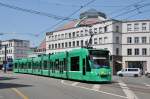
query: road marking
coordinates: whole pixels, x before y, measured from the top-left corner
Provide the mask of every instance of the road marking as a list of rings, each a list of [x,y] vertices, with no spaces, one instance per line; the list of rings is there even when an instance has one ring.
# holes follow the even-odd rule
[[[119,84],[121,88],[122,88],[128,99],[138,99],[138,97],[133,93],[135,92],[131,91],[123,81],[118,81]]]
[[[24,99],[30,99],[26,96],[21,92],[17,89],[15,88],[11,88],[11,89]]]
[[[145,86],[150,87],[150,85],[146,83],[145,84],[144,82]]]
[[[75,82],[70,85],[75,86],[79,83],[79,82]]]
[[[93,89],[97,91],[99,90],[101,86],[97,84],[93,85],[92,89]]]
[[[113,96],[127,99],[127,97],[121,95],[110,93],[103,91],[92,89],[86,87],[78,86],[73,86],[72,84],[68,84],[63,81],[65,80],[61,80],[61,83],[65,85],[70,86],[81,88],[83,89],[90,90],[101,93]]]

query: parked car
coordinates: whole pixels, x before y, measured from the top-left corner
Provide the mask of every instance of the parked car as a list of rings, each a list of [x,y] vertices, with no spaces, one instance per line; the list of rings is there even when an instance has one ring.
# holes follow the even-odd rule
[[[126,76],[131,76],[136,77],[141,76],[142,71],[138,68],[126,68],[122,69],[122,70],[117,72],[117,75],[121,77]]]

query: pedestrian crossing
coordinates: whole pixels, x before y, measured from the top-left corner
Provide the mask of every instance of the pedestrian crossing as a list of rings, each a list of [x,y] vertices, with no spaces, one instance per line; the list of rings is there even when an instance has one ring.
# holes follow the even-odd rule
[[[63,83],[61,84],[69,85],[75,87],[83,88],[86,89],[102,93],[114,96],[121,98],[128,99],[141,99],[137,93],[141,93],[142,92],[144,94],[149,95],[150,91],[150,88],[148,84],[146,84],[142,86],[134,85],[130,85],[129,83],[129,85],[124,82],[120,80],[119,80],[116,82],[114,82],[110,84],[92,84],[83,82],[79,82],[73,81],[63,80]],[[143,96],[142,99],[144,99]],[[147,99],[146,97],[145,99]]]

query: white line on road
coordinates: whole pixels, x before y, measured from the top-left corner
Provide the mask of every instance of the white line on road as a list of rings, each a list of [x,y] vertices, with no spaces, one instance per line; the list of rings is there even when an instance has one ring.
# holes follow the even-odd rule
[[[118,81],[119,84],[121,88],[122,88],[128,99],[138,99],[138,97],[133,93],[135,92],[131,91],[123,81]]]
[[[146,83],[145,84],[144,82],[145,86],[150,87],[150,85]]]
[[[93,85],[92,89],[93,89],[97,91],[99,90],[101,86],[97,84]]]
[[[75,82],[70,85],[75,86],[79,83],[79,82]]]
[[[71,86],[80,88],[90,90],[101,93],[113,96],[127,99],[127,97],[121,95],[110,93],[104,91],[94,90],[96,89],[91,89],[86,87],[78,86],[74,86],[70,84],[65,83],[64,80],[61,80],[61,83],[68,86]]]

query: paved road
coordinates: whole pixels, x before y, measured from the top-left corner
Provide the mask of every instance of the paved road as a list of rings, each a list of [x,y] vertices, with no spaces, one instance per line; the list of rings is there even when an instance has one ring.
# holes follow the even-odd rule
[[[36,76],[32,75],[22,74],[16,74],[8,73],[6,74],[0,73],[0,99],[60,99],[58,98],[65,99],[150,99],[150,78],[140,77],[137,78],[125,77],[122,78],[113,76],[114,81],[110,84],[95,84],[80,82],[66,80],[58,79],[53,78]]]

